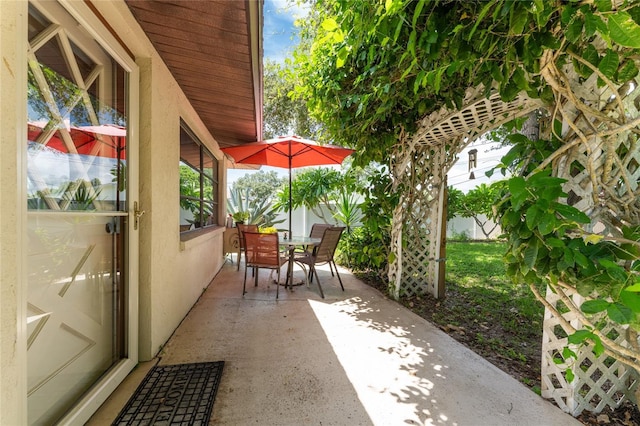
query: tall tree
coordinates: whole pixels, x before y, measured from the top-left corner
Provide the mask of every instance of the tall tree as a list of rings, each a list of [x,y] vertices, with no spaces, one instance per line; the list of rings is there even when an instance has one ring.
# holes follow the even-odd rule
[[[280,177],[278,175],[275,171],[268,171],[260,170],[256,172],[250,172],[239,178],[232,184],[232,190],[239,190],[244,192],[249,200],[271,200],[283,184],[286,183],[286,178]]]
[[[278,63],[267,59],[264,66],[264,100],[263,104],[264,126],[264,137],[267,139],[279,136],[292,134],[319,141],[323,141],[322,130],[318,122],[310,116],[306,102],[301,99],[294,99],[290,96],[298,83],[296,75]]]

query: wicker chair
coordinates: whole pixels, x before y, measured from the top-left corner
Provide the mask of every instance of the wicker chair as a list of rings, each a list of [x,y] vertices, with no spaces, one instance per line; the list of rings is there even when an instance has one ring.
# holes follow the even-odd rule
[[[309,272],[311,283],[313,280],[313,275],[315,275],[322,299],[324,295],[320,282],[315,265],[328,263],[333,274],[334,267],[342,289],[344,291],[343,284],[334,260],[334,254],[343,231],[346,227],[332,227],[325,228],[321,241],[312,251],[308,251],[296,254],[295,261],[308,265],[310,269]]]
[[[244,231],[245,247],[245,269],[243,287],[243,297],[246,292],[247,268],[253,268],[255,277],[255,287],[258,283],[258,273],[260,268],[276,270],[278,275],[276,285],[277,290],[276,295],[277,300],[279,295],[280,268],[288,261],[288,257],[280,251],[279,237],[277,233],[263,233]]]

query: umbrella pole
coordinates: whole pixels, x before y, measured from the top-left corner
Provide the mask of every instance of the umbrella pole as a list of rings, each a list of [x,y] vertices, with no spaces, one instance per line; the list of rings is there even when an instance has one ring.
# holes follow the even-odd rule
[[[289,142],[289,154],[288,158],[289,166],[289,236],[291,239],[292,235],[292,183],[291,168],[292,170],[291,148],[291,142]]]

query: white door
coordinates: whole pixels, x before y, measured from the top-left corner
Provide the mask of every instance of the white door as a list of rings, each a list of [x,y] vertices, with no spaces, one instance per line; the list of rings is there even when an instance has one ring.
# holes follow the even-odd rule
[[[103,48],[66,9],[56,2],[32,2],[29,9],[28,94],[27,199],[28,289],[27,323],[28,424],[53,424],[65,416],[126,361],[131,367],[136,361],[131,343],[131,288],[138,284],[129,279],[132,260],[129,254],[137,236],[129,221],[130,201],[134,193],[130,177],[135,166],[130,160],[130,73]]]

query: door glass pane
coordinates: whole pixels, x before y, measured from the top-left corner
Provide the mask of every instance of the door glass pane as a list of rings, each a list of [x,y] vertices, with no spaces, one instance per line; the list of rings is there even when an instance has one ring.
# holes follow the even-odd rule
[[[30,41],[50,37],[29,50],[27,99],[28,104],[27,188],[28,266],[28,424],[53,424],[71,408],[113,365],[126,356],[125,298],[124,267],[127,175],[126,152],[127,118],[127,74],[78,23],[69,26],[50,27],[60,22],[71,22],[71,16],[56,2],[42,2],[47,14],[30,5],[29,28]]]

